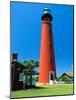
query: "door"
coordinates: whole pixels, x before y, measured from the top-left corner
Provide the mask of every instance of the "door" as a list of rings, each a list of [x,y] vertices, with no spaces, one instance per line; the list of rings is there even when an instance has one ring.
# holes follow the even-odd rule
[[[50,80],[54,80],[54,72],[51,72],[50,75]]]

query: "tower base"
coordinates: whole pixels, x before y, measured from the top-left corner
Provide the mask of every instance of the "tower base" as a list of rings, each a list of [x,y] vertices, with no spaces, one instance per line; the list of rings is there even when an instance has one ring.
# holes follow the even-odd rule
[[[49,83],[50,85],[57,84],[57,81],[55,80],[50,80]]]
[[[42,83],[38,82],[37,81],[36,86],[44,86],[45,87],[51,85],[57,84],[57,81],[55,80],[49,80],[49,83]]]

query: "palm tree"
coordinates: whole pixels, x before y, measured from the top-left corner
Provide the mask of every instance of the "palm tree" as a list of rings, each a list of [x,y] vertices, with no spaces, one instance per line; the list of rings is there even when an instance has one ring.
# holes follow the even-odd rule
[[[30,75],[30,87],[32,87],[32,74],[35,74],[34,68],[39,66],[39,61],[31,60],[27,61],[24,61],[25,70],[27,71],[25,71],[26,75],[26,85],[27,83],[27,76]]]

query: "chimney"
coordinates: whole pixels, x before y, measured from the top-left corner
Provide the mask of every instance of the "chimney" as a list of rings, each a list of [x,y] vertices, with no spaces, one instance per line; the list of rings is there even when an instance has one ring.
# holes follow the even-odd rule
[[[11,60],[17,60],[18,54],[17,53],[13,53],[11,58],[13,59]]]

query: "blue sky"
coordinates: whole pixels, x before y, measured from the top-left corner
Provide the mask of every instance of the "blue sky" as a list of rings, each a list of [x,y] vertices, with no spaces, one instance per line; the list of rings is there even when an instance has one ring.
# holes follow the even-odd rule
[[[53,29],[52,27],[53,32],[54,46],[55,57],[56,69],[57,75],[61,75],[64,72],[70,72],[72,71],[73,59],[73,6],[63,5],[45,4],[27,3],[16,2],[12,2],[11,5],[11,52],[15,52],[18,53],[18,59],[23,62],[25,60],[33,59],[38,60],[40,59],[40,50],[41,36],[41,32],[42,24],[41,17],[43,13],[43,9],[46,7],[48,7],[51,11],[52,17],[53,15],[53,22],[52,20]]]

